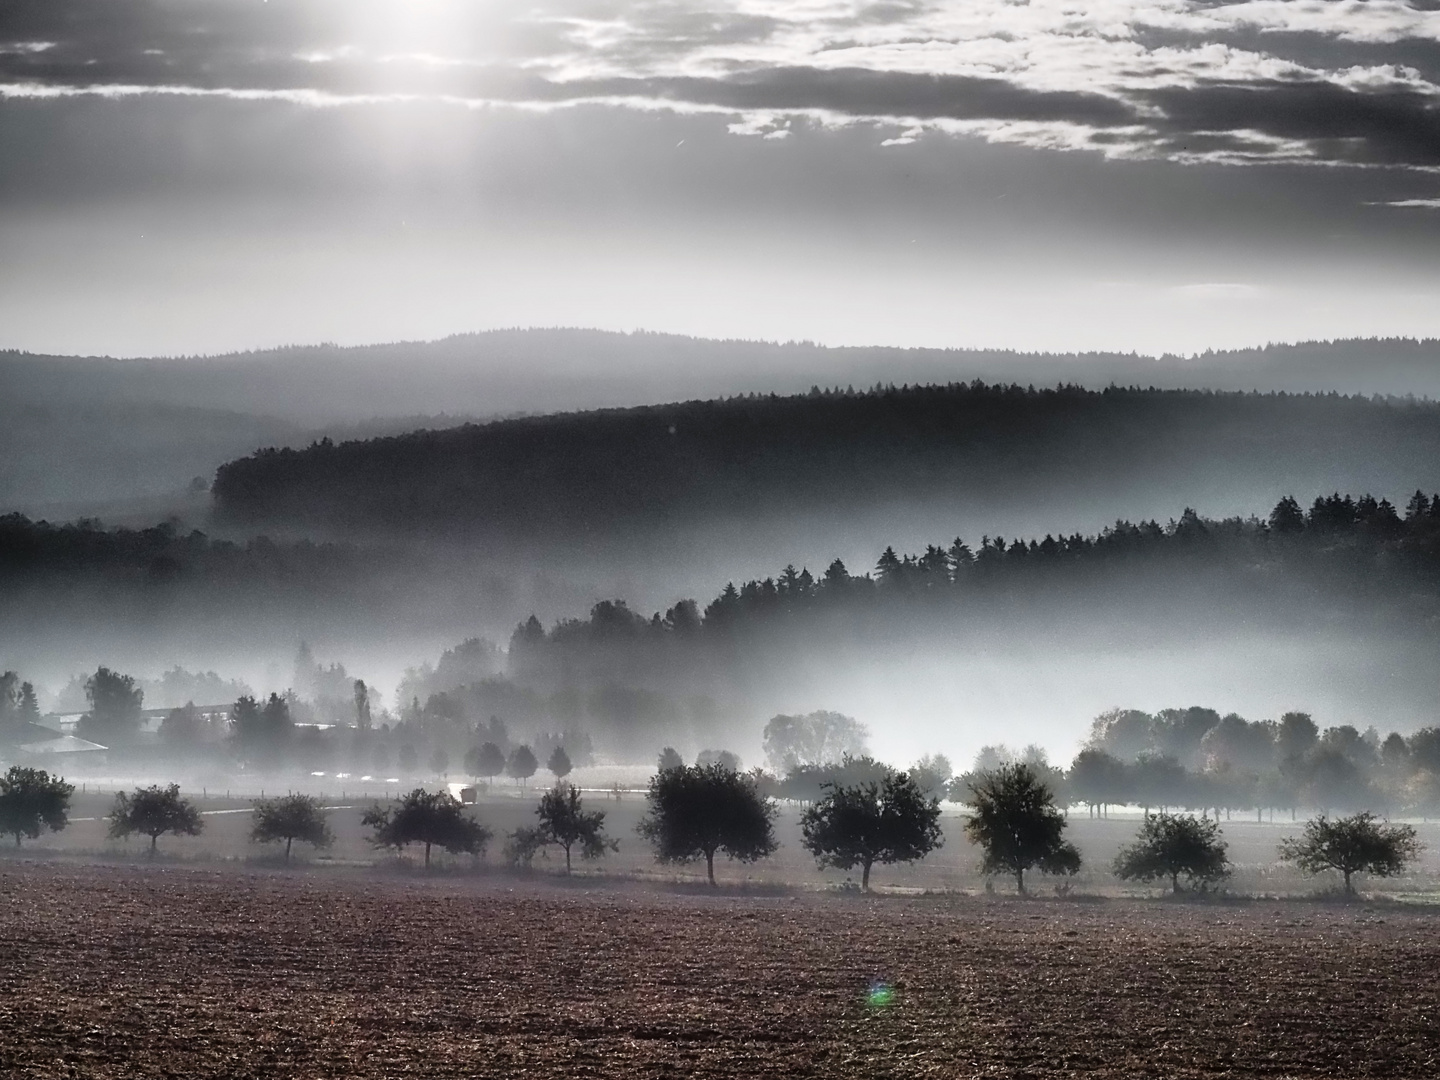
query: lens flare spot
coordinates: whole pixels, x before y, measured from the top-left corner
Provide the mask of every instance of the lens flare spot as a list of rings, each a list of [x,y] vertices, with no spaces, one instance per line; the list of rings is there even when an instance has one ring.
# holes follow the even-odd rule
[[[894,989],[889,984],[878,980],[871,983],[867,992],[867,1002],[870,1007],[877,1009],[889,1006],[894,999]]]

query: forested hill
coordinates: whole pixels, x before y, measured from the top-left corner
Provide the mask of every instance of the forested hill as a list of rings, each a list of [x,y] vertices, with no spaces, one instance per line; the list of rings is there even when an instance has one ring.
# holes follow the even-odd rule
[[[129,502],[169,498],[228,459],[268,445],[304,446],[314,438],[396,433],[421,426],[404,418],[429,417],[428,424],[715,397],[744,392],[800,394],[813,385],[931,384],[970,380],[1101,389],[1111,384],[1216,390],[1409,394],[1440,399],[1440,340],[1373,339],[1302,343],[1184,357],[1110,353],[1023,353],[994,349],[912,349],[710,340],[655,333],[615,333],[579,329],[533,329],[464,334],[436,341],[345,347],[322,345],[204,357],[111,358],[38,355],[0,350],[0,510],[66,518],[89,515],[143,521],[192,508],[128,507]],[[1151,508],[1134,506],[1116,512],[1146,514]],[[1250,493],[1263,502],[1274,492]]]
[[[941,509],[950,521],[969,510],[982,528],[996,507],[1047,506],[1073,520],[1168,513],[1179,499],[1215,513],[1271,503],[1286,491],[1403,490],[1440,487],[1440,405],[1410,400],[1311,395],[995,386],[978,383],[748,397],[519,419],[295,450],[265,450],[220,467],[213,489],[219,514],[228,522],[410,530],[569,543],[578,538],[682,532],[714,519],[795,521],[820,512],[842,521],[847,515],[904,512],[918,520]]]
[[[912,349],[704,339],[645,332],[627,334],[580,329],[518,329],[459,335],[431,342],[405,342],[349,347],[330,345],[293,347],[209,357],[110,358],[36,355],[0,350],[0,400],[77,408],[140,403],[221,410],[274,417],[312,428],[387,416],[447,413],[482,417],[718,396],[745,391],[795,393],[815,384],[934,383],[975,379],[1048,385],[1071,383],[1097,390],[1111,384],[1201,389],[1440,395],[1440,340],[1360,339],[1276,345],[1182,357],[1116,353],[1027,353],[996,349]]]

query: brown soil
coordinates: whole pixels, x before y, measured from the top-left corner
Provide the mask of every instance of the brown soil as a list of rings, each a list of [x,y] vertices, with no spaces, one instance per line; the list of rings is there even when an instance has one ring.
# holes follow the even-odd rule
[[[1299,903],[1208,906],[1163,902],[717,895],[620,887],[603,890],[489,879],[400,880],[348,875],[17,863],[0,866],[0,1075],[20,1077],[722,1077],[1219,1076],[1440,1076],[1440,921],[1422,911]],[[877,980],[894,989],[887,1005],[870,999]]]

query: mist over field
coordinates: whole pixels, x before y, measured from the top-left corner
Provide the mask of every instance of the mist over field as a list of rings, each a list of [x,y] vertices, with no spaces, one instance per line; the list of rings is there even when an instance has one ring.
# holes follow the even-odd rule
[[[615,707],[636,714],[606,752],[643,761],[665,743],[729,745],[754,759],[768,716],[833,708],[862,718],[876,733],[876,750],[899,761],[941,751],[963,760],[999,737],[1072,757],[1094,715],[1115,706],[1157,709],[1184,701],[1263,718],[1307,708],[1330,723],[1418,730],[1432,719],[1435,592],[1428,512],[1409,493],[1440,488],[1440,408],[1423,397],[1107,388],[1141,363],[1177,378],[1243,361],[1012,356],[985,362],[1073,377],[1057,390],[975,382],[765,394],[474,423],[360,416],[367,403],[403,410],[466,405],[485,380],[460,367],[450,342],[420,349],[431,365],[397,367],[401,346],[367,352],[158,361],[8,359],[16,407],[44,439],[13,429],[12,485],[110,492],[117,515],[66,526],[14,514],[2,527],[6,659],[52,693],[102,664],[153,679],[175,666],[237,678],[264,694],[294,690],[293,653],[303,642],[369,683],[387,707],[404,710],[403,675],[476,635],[498,645],[493,675],[514,679],[523,700],[470,706],[469,724],[503,713],[538,730],[563,726],[542,695],[640,694],[629,706],[586,704],[566,723],[613,725]],[[838,559],[842,574],[881,588],[873,604],[788,615],[739,645],[656,662],[637,644],[627,659],[567,659],[559,674],[525,670],[511,637],[532,616],[546,630],[618,602],[624,634],[696,600],[696,618],[733,583],[754,582],[758,604],[781,583],[786,611],[821,589]],[[788,356],[787,350],[640,336],[518,334],[491,339],[593,365],[585,347],[604,344],[623,379],[666,355],[678,373],[711,370],[687,360],[694,349],[732,358],[726,379],[745,378],[745,355]],[[1350,350],[1371,351],[1399,389],[1423,391],[1429,345],[1379,342],[1248,353],[1245,379],[1292,367],[1340,371]],[[1285,546],[1273,509],[1294,493],[1313,520],[1307,544]],[[1370,493],[1331,522],[1308,504],[1332,491]],[[889,550],[914,553],[922,585],[884,564]],[[163,485],[233,454],[167,496]],[[794,354],[835,364],[843,354],[805,348]],[[533,356],[516,372],[557,370]],[[784,585],[783,567],[816,585]],[[322,439],[299,425],[331,423]]]
[[[1440,887],[1440,0],[685,0],[0,0],[0,1077],[374,1078],[773,1077],[1423,1077],[1436,1073]]]

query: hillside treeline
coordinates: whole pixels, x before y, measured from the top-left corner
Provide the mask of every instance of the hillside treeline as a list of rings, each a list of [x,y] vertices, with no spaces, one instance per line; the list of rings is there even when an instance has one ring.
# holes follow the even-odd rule
[[[217,511],[227,522],[266,522],[515,537],[558,547],[617,534],[643,536],[675,532],[719,517],[754,521],[908,505],[1032,505],[1042,499],[1142,493],[1226,491],[1322,490],[1440,483],[1440,405],[1412,400],[1303,395],[1061,387],[1043,390],[977,382],[950,385],[831,390],[790,397],[758,396],[518,419],[339,444],[324,439],[304,450],[267,449],[219,468],[213,488]]]
[[[1440,812],[1440,728],[1426,727],[1407,737],[1395,732],[1382,736],[1373,725],[1363,732],[1349,724],[1320,729],[1308,713],[1288,712],[1278,720],[1249,721],[1234,713],[1223,716],[1210,708],[1165,709],[1153,715],[1136,710],[1113,710],[1095,719],[1087,745],[1064,775],[1063,789],[1069,799],[1101,811],[1109,804],[1235,811],[1313,808],[1323,812],[1361,810],[1432,815]]]
[[[14,514],[0,516],[0,630],[61,643],[78,632],[91,637],[141,627],[179,639],[188,634],[227,635],[241,642],[284,634],[289,648],[299,636],[358,619],[391,627],[466,625],[496,597],[506,598],[510,586],[498,570],[470,565],[463,573],[426,553],[383,546],[273,539],[263,535],[238,542],[166,522],[147,528],[112,527],[95,520],[55,523]]]
[[[1059,614],[1079,603],[1097,617],[1086,637],[1156,626],[1157,615],[1186,633],[1247,623],[1288,625],[1301,614],[1332,624],[1427,635],[1440,610],[1440,497],[1415,492],[1400,511],[1387,499],[1337,494],[1316,498],[1307,509],[1287,495],[1263,518],[1206,519],[1188,509],[1169,522],[1119,522],[1097,534],[1021,539],[983,536],[974,547],[961,538],[902,555],[887,547],[871,570],[853,574],[838,558],[818,573],[789,565],[777,576],[728,585],[706,605],[687,599],[646,618],[619,600],[597,603],[587,617],[560,620],[548,629],[533,617],[515,629],[508,656],[510,676],[530,686],[560,686],[582,677],[617,679],[623,674],[647,682],[763,655],[778,643],[909,635],[921,638],[937,626],[984,625],[1023,614]],[[1129,621],[1106,629],[1097,616],[1117,611]]]

